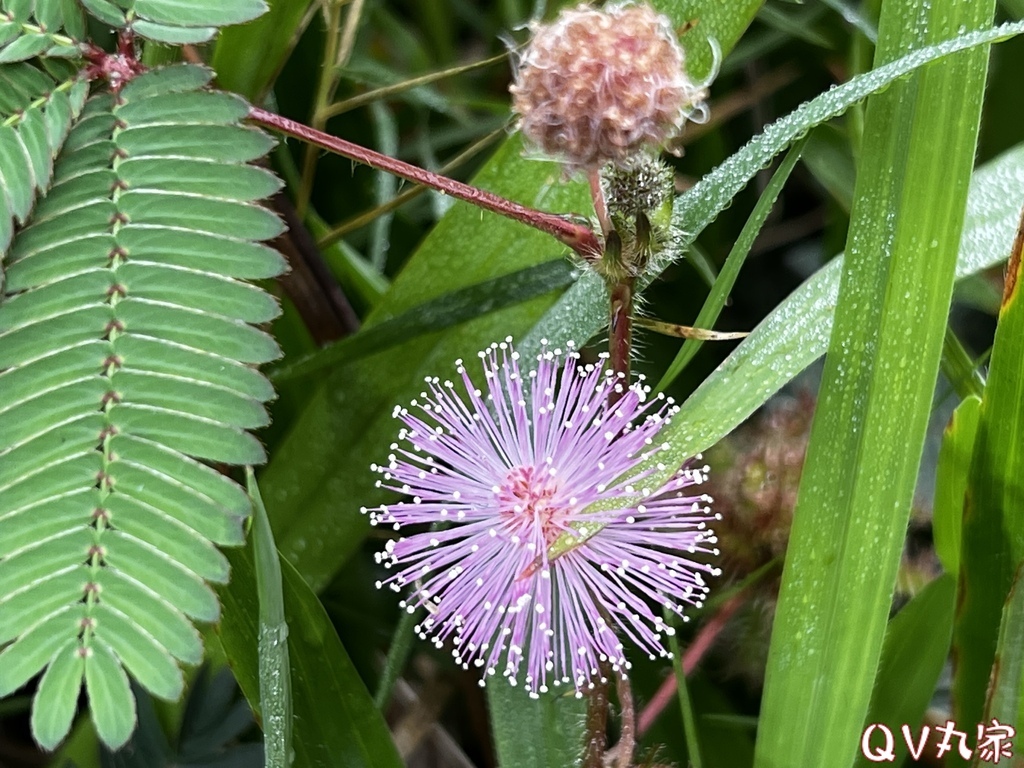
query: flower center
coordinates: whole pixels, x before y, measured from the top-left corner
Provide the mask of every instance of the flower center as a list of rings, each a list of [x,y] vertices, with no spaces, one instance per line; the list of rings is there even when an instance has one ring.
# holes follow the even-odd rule
[[[498,498],[502,506],[502,514],[516,524],[539,527],[546,544],[552,543],[562,532],[561,520],[565,517],[569,510],[555,500],[559,485],[549,473],[531,466],[521,466],[512,468],[498,492]]]

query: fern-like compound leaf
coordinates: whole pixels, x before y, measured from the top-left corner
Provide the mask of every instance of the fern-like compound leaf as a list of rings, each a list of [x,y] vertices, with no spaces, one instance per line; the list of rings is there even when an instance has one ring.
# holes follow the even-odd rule
[[[75,0],[0,0],[0,63],[24,61],[42,55],[50,57],[73,57],[79,54],[78,42],[85,38],[85,25],[82,11]]]
[[[265,134],[242,125],[249,108],[240,98],[208,89],[210,71],[183,64],[139,75],[117,94],[99,93],[85,101],[85,86],[76,80],[60,84],[28,63],[0,68],[0,76],[20,83],[19,97],[0,96],[0,108],[10,115],[0,127],[0,165],[4,178],[0,219],[6,279],[0,298],[0,644],[0,698],[42,672],[31,719],[39,743],[51,749],[67,734],[83,684],[99,737],[115,749],[130,737],[136,718],[130,678],[159,698],[174,700],[183,692],[180,665],[202,660],[202,644],[192,621],[216,621],[220,607],[208,583],[225,583],[229,568],[217,545],[240,545],[251,504],[244,490],[209,464],[262,464],[265,450],[249,431],[265,425],[272,389],[255,367],[278,357],[278,345],[258,327],[278,315],[277,303],[248,280],[275,276],[285,268],[280,255],[258,242],[280,234],[282,222],[256,202],[280,188],[275,176],[253,165],[273,144]]]

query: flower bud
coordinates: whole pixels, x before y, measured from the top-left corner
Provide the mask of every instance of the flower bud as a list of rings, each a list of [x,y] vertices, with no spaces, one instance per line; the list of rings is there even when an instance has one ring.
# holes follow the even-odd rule
[[[691,82],[684,70],[684,55],[667,18],[645,5],[626,4],[596,10],[585,5],[563,11],[551,25],[533,25],[534,37],[520,60],[516,80],[511,89],[514,111],[520,116],[519,127],[528,141],[546,154],[560,159],[569,170],[600,168],[606,164],[625,165],[639,154],[655,152],[680,133],[686,118],[706,120],[705,87]]]
[[[601,175],[602,189],[610,215],[614,219],[630,220],[642,214],[650,216],[672,201],[674,190],[674,173],[672,167],[654,157],[641,157],[634,162],[620,166],[610,166]]]

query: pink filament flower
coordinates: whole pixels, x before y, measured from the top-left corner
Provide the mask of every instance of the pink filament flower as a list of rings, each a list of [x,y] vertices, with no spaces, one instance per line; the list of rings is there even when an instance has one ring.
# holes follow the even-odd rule
[[[468,399],[462,400],[453,382],[427,378],[428,391],[412,402],[419,414],[398,407],[394,413],[405,423],[386,466],[373,466],[385,478],[377,483],[414,498],[371,511],[372,523],[401,530],[408,526],[451,523],[390,541],[377,559],[398,570],[384,582],[397,592],[412,584],[414,596],[401,604],[410,612],[425,606],[428,614],[416,630],[440,647],[450,640],[457,662],[484,668],[486,676],[501,671],[514,686],[525,663],[524,687],[534,695],[566,682],[580,695],[606,667],[623,673],[630,668],[618,632],[652,655],[668,656],[661,637],[674,631],[661,617],[661,605],[681,615],[686,604],[699,607],[707,590],[702,574],[716,575],[718,570],[691,557],[696,553],[717,555],[707,495],[686,495],[706,479],[706,468],[684,467],[663,485],[647,487],[646,478],[664,468],[655,455],[669,446],[656,436],[676,408],[639,383],[629,388],[614,406],[608,406],[608,392],[623,385],[602,364],[579,366],[576,352],[544,351],[535,370],[524,373],[508,340],[482,353],[486,393],[473,384],[461,360],[456,363]]]

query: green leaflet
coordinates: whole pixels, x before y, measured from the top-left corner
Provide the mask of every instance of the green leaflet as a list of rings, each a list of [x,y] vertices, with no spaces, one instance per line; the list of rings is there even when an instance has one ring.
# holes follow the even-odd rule
[[[30,3],[23,0],[0,0],[0,63],[18,62],[27,60],[48,52],[55,48],[66,48],[73,52],[77,41],[84,38],[85,28],[81,9],[76,4],[62,0],[36,0]]]
[[[159,42],[171,44],[194,44],[208,41],[215,35],[219,27],[248,22],[263,14],[268,9],[264,0],[139,0],[117,3],[106,0],[80,0],[81,4],[90,15],[107,25],[118,28],[130,27],[136,35]],[[57,3],[63,0],[42,0],[42,4]],[[127,15],[124,8],[132,9]],[[10,4],[17,0],[5,0]],[[3,33],[0,27],[0,40]]]
[[[71,641],[66,643],[51,659],[49,665],[40,682],[32,714],[31,727],[37,739],[44,744],[57,744],[70,729],[77,705],[78,694],[84,673],[84,661],[78,652],[77,643]]]
[[[174,66],[140,76],[122,90],[118,101],[103,93],[84,103],[85,89],[74,80],[62,88],[29,64],[0,67],[20,88],[0,106],[27,110],[0,128],[6,221],[23,225],[5,246],[9,280],[0,299],[0,603],[0,697],[45,669],[33,715],[34,735],[50,749],[67,734],[83,679],[98,735],[113,749],[126,742],[135,726],[135,705],[128,676],[158,698],[177,699],[184,685],[179,665],[202,659],[202,643],[191,621],[217,621],[221,608],[207,582],[226,583],[229,565],[215,545],[239,545],[251,505],[242,487],[202,462],[262,464],[265,450],[247,430],[264,426],[272,388],[254,366],[280,354],[271,337],[252,326],[276,318],[279,306],[247,279],[274,276],[284,267],[281,258],[255,241],[279,235],[282,223],[256,201],[279,188],[275,177],[251,165],[273,142],[241,124],[248,107],[236,97],[205,90],[211,73],[195,66]],[[34,94],[46,86],[60,88],[43,100]]]
[[[54,156],[66,138],[73,118],[82,111],[88,86],[83,82],[71,79],[61,83],[32,64],[21,62],[13,64],[0,64],[0,181],[0,254],[10,246],[16,224],[24,224],[39,194],[49,186],[52,177]],[[0,273],[0,288],[3,279]]]
[[[85,9],[93,16],[97,19],[111,26],[120,27],[124,25],[126,20],[124,12],[116,5],[108,0],[80,0]]]
[[[155,23],[184,27],[194,27],[225,26],[242,23],[257,18],[267,10],[267,4],[262,0],[135,0],[134,9],[139,17]]]

